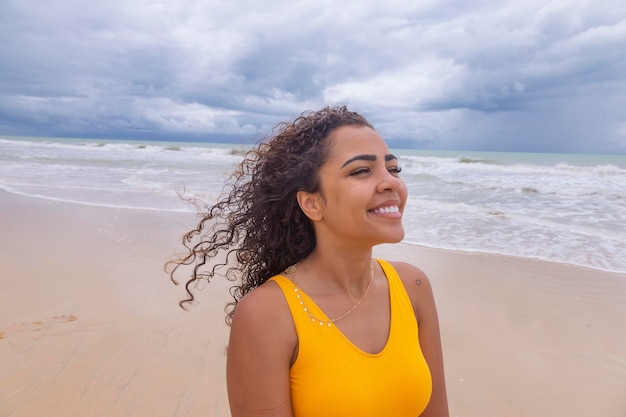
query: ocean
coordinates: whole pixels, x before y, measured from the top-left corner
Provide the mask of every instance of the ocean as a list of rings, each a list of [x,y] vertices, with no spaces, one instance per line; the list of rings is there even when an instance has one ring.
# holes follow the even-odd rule
[[[401,175],[407,184],[409,195],[404,221],[406,231],[405,242],[437,248],[518,256],[571,264],[612,272],[626,273],[626,155],[599,155],[442,151],[394,149],[403,170]],[[224,183],[248,146],[205,143],[0,137],[0,188],[12,193],[58,201],[135,210],[195,212],[195,208],[178,196],[180,190],[210,203],[220,195]]]

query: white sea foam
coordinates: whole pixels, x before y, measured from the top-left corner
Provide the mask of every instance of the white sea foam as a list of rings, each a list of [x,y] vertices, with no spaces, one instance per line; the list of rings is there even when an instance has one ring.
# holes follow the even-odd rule
[[[407,242],[441,248],[504,254],[543,259],[626,273],[626,156],[446,152],[393,150],[399,156],[403,169],[402,175],[409,190],[409,200],[404,216]],[[227,178],[241,157],[244,147],[209,144],[41,139],[0,139],[0,187],[11,192],[59,201],[119,208],[193,212],[195,208],[178,197],[178,191],[184,187],[188,196],[196,196],[208,202],[217,199]]]

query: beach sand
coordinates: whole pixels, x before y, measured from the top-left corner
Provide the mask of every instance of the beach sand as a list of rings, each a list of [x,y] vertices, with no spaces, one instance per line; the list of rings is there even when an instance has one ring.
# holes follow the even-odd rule
[[[215,281],[199,295],[200,303],[185,312],[176,305],[185,292],[182,286],[174,286],[163,271],[163,262],[181,250],[180,237],[197,221],[193,214],[114,209],[41,200],[0,192],[0,416],[22,417],[163,416],[229,416],[224,377],[228,329],[224,321],[223,307],[229,299],[227,280]],[[440,315],[451,416],[466,417],[499,416],[579,416],[583,417],[626,416],[626,276],[566,265],[511,257],[443,251],[402,244],[377,247],[374,254],[387,259],[408,261],[422,268],[432,280]]]

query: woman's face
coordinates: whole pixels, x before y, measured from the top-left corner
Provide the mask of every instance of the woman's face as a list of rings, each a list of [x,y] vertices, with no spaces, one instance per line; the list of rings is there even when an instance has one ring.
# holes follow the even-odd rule
[[[401,241],[404,236],[402,217],[407,197],[406,187],[399,175],[400,170],[397,158],[390,152],[384,140],[372,128],[361,126],[345,126],[336,130],[329,136],[330,158],[320,169],[319,175],[320,181],[319,201],[321,209],[319,221],[315,223],[318,235],[326,233],[340,239],[371,245]]]

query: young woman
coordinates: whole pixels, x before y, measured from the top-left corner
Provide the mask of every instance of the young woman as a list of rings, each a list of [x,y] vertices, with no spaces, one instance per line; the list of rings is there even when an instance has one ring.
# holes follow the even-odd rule
[[[438,320],[429,280],[421,270],[409,264],[372,259],[372,246],[401,241],[404,235],[402,216],[408,193],[400,175],[399,162],[372,126],[361,115],[339,107],[304,113],[293,122],[279,124],[273,136],[249,152],[234,175],[230,190],[209,210],[196,229],[184,236],[189,253],[173,263],[172,279],[178,266],[194,265],[192,277],[186,284],[191,302],[196,281],[213,277],[217,268],[202,269],[221,250],[227,251],[227,275],[240,281],[232,290],[235,301],[227,309],[231,330],[227,358],[227,385],[232,416],[306,417],[311,416],[425,416],[448,417],[448,412]]]

